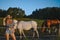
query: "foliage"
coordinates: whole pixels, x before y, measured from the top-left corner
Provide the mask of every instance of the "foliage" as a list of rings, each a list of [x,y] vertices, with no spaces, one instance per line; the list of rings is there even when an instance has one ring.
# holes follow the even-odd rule
[[[5,17],[7,15],[7,11],[5,10],[1,10],[0,8],[0,17]]]
[[[31,18],[40,19],[60,19],[60,8],[56,7],[46,7],[48,8],[38,9],[37,9],[34,11],[32,13],[29,17]]]
[[[0,17],[4,17],[9,14],[13,16],[15,18],[21,18],[25,16],[25,11],[20,8],[11,8],[11,6],[8,10],[4,10],[0,9]]]
[[[24,10],[23,10],[19,8],[10,8],[7,10],[8,14],[12,15],[14,18],[20,18],[24,16],[25,14]]]

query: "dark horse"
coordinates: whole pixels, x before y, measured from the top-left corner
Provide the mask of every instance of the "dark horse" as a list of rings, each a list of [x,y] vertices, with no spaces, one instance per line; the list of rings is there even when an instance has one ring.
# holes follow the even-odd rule
[[[48,31],[48,33],[53,33],[53,32],[57,33],[59,30],[58,31],[60,22],[58,19],[52,19],[54,20],[47,19],[49,20],[45,20],[42,26],[42,32]]]

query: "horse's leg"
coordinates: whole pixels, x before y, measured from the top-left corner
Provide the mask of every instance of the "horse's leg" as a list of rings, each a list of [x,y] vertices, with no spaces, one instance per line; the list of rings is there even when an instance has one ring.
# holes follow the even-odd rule
[[[22,30],[18,29],[20,34],[20,38],[22,39]]]
[[[45,24],[47,23],[43,22],[42,27],[42,32],[44,32],[46,28],[46,25]]]
[[[56,27],[54,32],[56,33],[58,29]]]
[[[49,34],[52,32],[50,31],[52,30],[48,29]]]
[[[46,25],[48,26],[48,31],[50,35],[51,32],[51,25]]]
[[[26,34],[25,36],[24,31],[22,31],[24,37],[26,38]]]
[[[23,30],[18,29],[20,34],[20,38],[22,38],[22,33],[25,38],[26,38],[26,37]]]
[[[33,32],[33,38],[35,36],[35,32]]]
[[[47,22],[48,32],[50,35],[51,31],[51,22]]]
[[[42,32],[46,31],[45,30],[45,25],[42,29]]]
[[[60,24],[59,22],[59,28],[58,35],[60,38]]]
[[[35,32],[36,30],[37,36],[39,39],[39,34],[36,28]]]

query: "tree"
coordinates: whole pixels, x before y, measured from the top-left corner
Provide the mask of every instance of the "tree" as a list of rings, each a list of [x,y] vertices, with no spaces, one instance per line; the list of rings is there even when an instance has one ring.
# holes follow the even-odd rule
[[[21,18],[25,15],[25,11],[19,8],[11,8],[11,7],[7,10],[8,14],[9,14],[16,18]]]
[[[0,9],[0,17],[5,17],[7,15],[7,11],[5,10]]]

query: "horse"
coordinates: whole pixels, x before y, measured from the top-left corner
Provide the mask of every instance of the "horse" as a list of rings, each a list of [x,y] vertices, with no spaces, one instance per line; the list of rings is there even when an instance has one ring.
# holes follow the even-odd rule
[[[59,30],[59,25],[58,24],[60,24],[60,20],[56,19],[51,20],[50,19],[46,20],[43,24],[42,32],[44,32],[47,27],[49,30],[48,30],[50,34],[51,32],[51,28],[55,29],[55,33],[57,30],[58,28]],[[56,26],[57,25],[57,27],[53,27],[51,26]],[[46,27],[45,26],[46,24]]]
[[[33,38],[35,34],[36,31],[37,37],[39,37],[39,34],[37,28],[37,22],[35,21],[20,21],[16,24],[14,25],[16,25],[18,30],[19,30],[20,35],[24,34],[23,35],[26,39],[26,36],[24,32],[24,30],[28,31],[29,30],[32,28],[33,28],[35,32],[33,34]],[[15,24],[17,21],[18,20],[14,20]],[[15,28],[16,28],[16,27],[15,26]],[[20,37],[21,39],[21,36]]]

